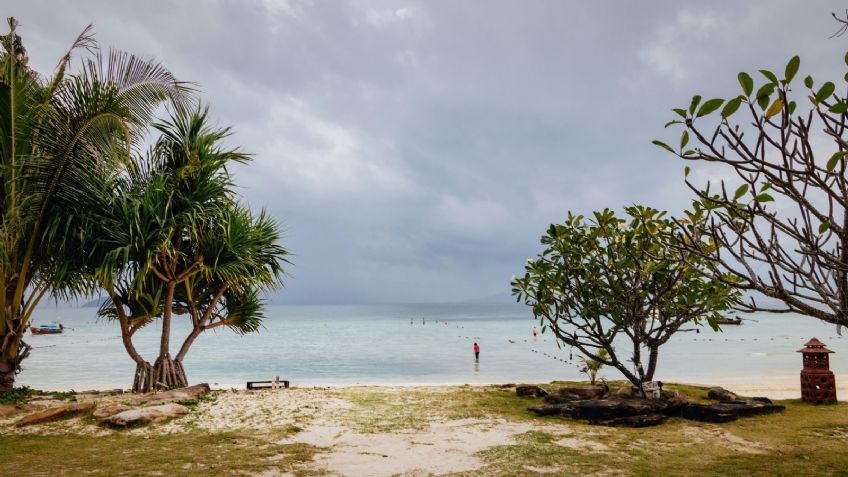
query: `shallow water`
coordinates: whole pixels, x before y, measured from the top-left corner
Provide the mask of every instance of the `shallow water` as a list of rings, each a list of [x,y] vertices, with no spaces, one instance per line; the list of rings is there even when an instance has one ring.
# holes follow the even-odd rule
[[[208,382],[221,387],[243,387],[247,380],[266,380],[277,374],[297,385],[394,384],[478,384],[585,379],[579,372],[578,352],[558,348],[549,333],[532,339],[531,328],[537,324],[526,307],[515,305],[408,305],[274,306],[267,308],[265,326],[259,333],[241,336],[224,329],[199,337],[184,363],[191,382]],[[801,357],[796,351],[811,337],[816,336],[834,350],[831,367],[838,376],[848,376],[848,338],[838,338],[834,327],[803,316],[754,314],[741,326],[727,326],[719,334],[708,329],[680,333],[661,348],[657,378],[668,381],[703,383],[738,381],[763,382],[797,380]],[[121,344],[117,324],[96,321],[94,308],[57,308],[45,306],[39,309],[36,324],[59,320],[68,328],[63,335],[26,336],[33,349],[17,384],[52,390],[128,387],[135,367]],[[138,332],[137,342],[142,354],[151,358],[158,347],[158,330],[153,326]],[[176,320],[171,348],[175,353],[189,327],[185,320]],[[622,379],[615,369],[603,369],[600,375],[610,379]],[[480,362],[475,362],[472,350],[474,340],[481,344]]]

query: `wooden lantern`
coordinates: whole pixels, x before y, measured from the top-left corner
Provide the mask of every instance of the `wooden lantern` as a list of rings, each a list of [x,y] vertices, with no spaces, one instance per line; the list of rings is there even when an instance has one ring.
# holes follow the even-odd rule
[[[825,344],[814,338],[805,344],[805,348],[797,351],[803,354],[803,368],[800,373],[802,400],[808,402],[816,404],[827,402],[835,402],[837,399],[836,395],[835,376],[829,368],[829,354],[834,352],[825,348]]]

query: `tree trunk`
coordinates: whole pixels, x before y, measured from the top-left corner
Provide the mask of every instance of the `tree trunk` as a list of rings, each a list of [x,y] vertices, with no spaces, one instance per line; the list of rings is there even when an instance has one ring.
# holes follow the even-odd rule
[[[16,376],[20,371],[20,364],[22,360],[26,358],[29,354],[30,347],[22,341],[20,341],[16,356],[12,357],[7,353],[0,353],[0,392],[5,392],[13,390],[15,382]]]
[[[153,379],[151,379],[152,388],[156,390],[163,389],[172,389],[187,386],[187,380],[184,369],[181,362],[176,360],[171,359],[170,354],[159,357],[152,367],[152,375]]]

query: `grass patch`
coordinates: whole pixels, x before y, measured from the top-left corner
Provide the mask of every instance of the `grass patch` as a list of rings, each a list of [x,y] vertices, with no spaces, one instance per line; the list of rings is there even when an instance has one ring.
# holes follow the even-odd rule
[[[60,436],[19,435],[15,436],[0,436],[0,475],[54,476],[59,475],[116,475],[133,476],[166,475],[196,476],[205,475],[243,475],[272,469],[295,475],[313,475],[302,467],[321,449],[304,444],[272,444],[253,436],[240,433],[210,433],[196,431],[155,436],[141,436],[122,433],[99,437],[74,435]]]

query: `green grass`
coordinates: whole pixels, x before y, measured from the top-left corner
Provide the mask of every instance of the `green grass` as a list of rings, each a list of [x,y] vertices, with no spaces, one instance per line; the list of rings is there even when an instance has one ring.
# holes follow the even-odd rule
[[[311,461],[318,448],[304,444],[272,444],[262,439],[239,433],[208,433],[196,431],[156,436],[143,436],[117,433],[106,436],[44,436],[32,435],[0,436],[0,467],[2,475],[53,476],[104,475],[142,476],[155,475],[201,476],[216,475],[242,475],[273,469],[297,475],[312,475],[301,466]]]

